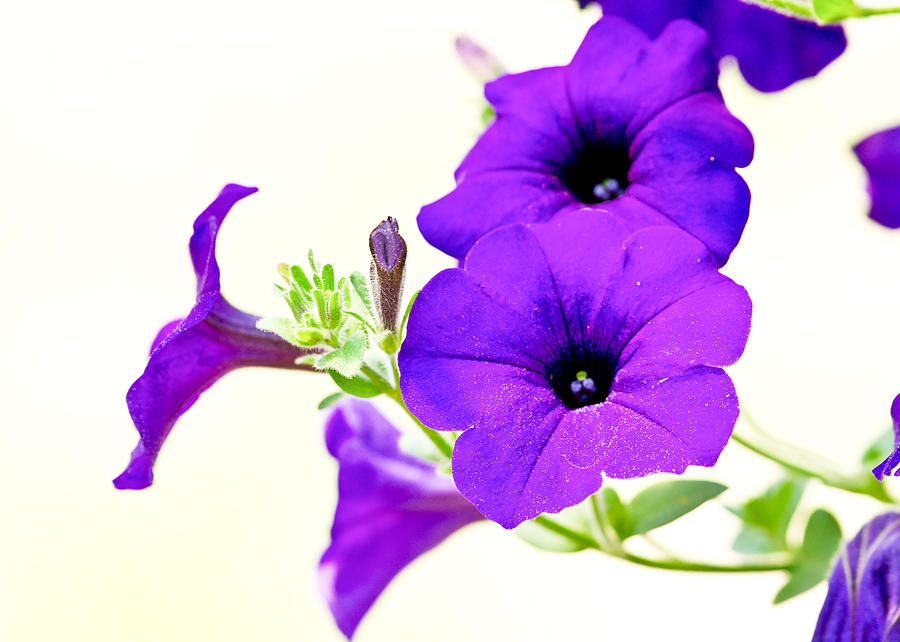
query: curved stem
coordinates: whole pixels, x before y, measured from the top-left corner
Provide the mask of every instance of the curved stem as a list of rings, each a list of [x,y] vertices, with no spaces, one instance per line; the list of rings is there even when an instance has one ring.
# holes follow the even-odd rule
[[[639,565],[660,569],[682,571],[717,573],[733,573],[777,571],[790,569],[793,563],[789,560],[774,562],[759,562],[735,564],[718,564],[686,560],[670,557],[662,559],[653,559],[633,554],[623,550],[611,550],[602,546],[592,537],[569,528],[541,514],[533,520],[537,524],[582,546],[600,551],[614,557]]]

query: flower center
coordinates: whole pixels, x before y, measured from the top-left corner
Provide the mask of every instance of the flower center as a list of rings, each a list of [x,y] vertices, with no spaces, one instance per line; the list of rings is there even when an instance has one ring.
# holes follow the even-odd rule
[[[562,170],[560,178],[567,189],[584,204],[601,203],[612,200],[622,195],[628,185],[627,177],[630,161],[627,152],[620,147],[601,143],[589,145],[576,154],[573,158]]]
[[[571,410],[594,404],[602,403],[608,397],[615,372],[614,363],[604,354],[564,354],[547,368],[547,378],[557,397]]]

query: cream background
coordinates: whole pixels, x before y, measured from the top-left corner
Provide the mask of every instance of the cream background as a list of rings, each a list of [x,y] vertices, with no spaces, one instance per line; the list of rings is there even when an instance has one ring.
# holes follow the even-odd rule
[[[464,31],[491,49],[513,70],[567,62],[593,18],[568,0],[457,0],[453,2],[117,2],[5,2],[0,8],[0,249],[0,516],[0,640],[12,642],[137,642],[341,640],[316,592],[314,569],[327,540],[335,493],[335,466],[321,444],[321,421],[313,405],[331,389],[323,376],[245,369],[223,379],[180,421],[157,466],[157,485],[143,493],[115,492],[111,484],[136,440],[123,395],[142,367],[156,329],[191,307],[193,283],[186,246],[192,220],[227,181],[258,185],[262,191],[236,207],[220,238],[219,255],[225,294],[238,306],[261,314],[282,312],[269,287],[279,260],[301,260],[310,244],[346,271],[366,266],[366,232],[386,215],[398,217],[410,245],[410,287],[418,287],[448,262],[418,238],[413,220],[420,206],[451,189],[453,169],[477,133],[480,89],[456,61],[451,38]],[[850,25],[850,51],[818,78],[777,95],[757,95],[729,68],[721,80],[728,103],[756,134],[757,159],[744,173],[754,193],[751,221],[727,271],[749,289],[755,303],[754,327],[746,355],[732,371],[744,403],[774,432],[853,466],[859,449],[887,425],[890,400],[900,388],[898,318],[899,237],[867,221],[863,176],[848,148],[865,133],[900,122],[898,18],[886,18]],[[358,631],[357,640],[803,640],[811,634],[824,586],[778,608],[769,605],[781,576],[705,577],[640,569],[590,552],[566,556],[537,552],[492,524],[478,524],[418,561],[391,585]],[[659,536],[689,554],[725,557],[737,521],[712,505]],[[716,469],[694,471],[697,476],[730,480],[729,502],[764,487],[775,472],[732,445]],[[875,503],[814,487],[811,497],[838,508],[850,534],[879,509]],[[628,495],[640,482],[616,486]]]

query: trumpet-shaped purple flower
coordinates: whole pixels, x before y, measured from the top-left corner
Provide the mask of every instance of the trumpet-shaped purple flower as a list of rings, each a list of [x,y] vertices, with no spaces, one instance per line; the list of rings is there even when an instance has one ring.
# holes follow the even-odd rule
[[[841,26],[821,26],[812,21],[798,19],[757,6],[744,0],[599,0],[605,15],[621,16],[641,28],[652,37],[656,37],[671,20],[686,18],[702,26],[709,34],[713,49],[718,57],[734,56],[746,81],[756,89],[766,92],[779,91],[799,80],[814,76],[843,53],[847,43]],[[578,0],[583,7],[598,0]]]
[[[889,228],[900,228],[900,126],[873,134],[856,145],[853,150],[868,174],[868,191],[871,198],[871,209],[869,215],[875,221]]]
[[[198,399],[199,395],[227,372],[242,366],[260,366],[310,369],[295,364],[295,360],[305,353],[274,335],[256,329],[257,317],[234,308],[220,294],[219,270],[215,255],[215,243],[220,226],[231,208],[236,202],[258,190],[230,183],[225,187],[209,207],[196,219],[190,243],[190,252],[197,280],[197,296],[195,305],[184,319],[174,321],[164,326],[153,342],[148,365],[126,394],[129,411],[140,436],[140,440],[125,471],[113,481],[118,489],[142,489],[152,484],[154,463],[161,447],[177,419]]]
[[[367,402],[346,401],[331,415],[326,426],[326,441],[329,452],[339,461],[339,497],[332,530],[332,543],[321,559],[319,571],[320,585],[339,629],[350,639],[364,615],[394,576],[416,558],[437,545],[458,529],[482,518],[479,512],[458,493],[450,479],[436,473],[434,465],[403,453],[398,448],[399,432]]]
[[[725,262],[741,236],[749,210],[749,190],[734,168],[746,166],[752,159],[753,141],[748,129],[727,111],[717,87],[717,66],[704,31],[689,21],[673,21],[655,41],[621,18],[602,18],[589,31],[570,64],[501,77],[484,88],[497,116],[456,170],[456,190],[422,209],[417,220],[422,234],[435,247],[460,259],[482,235],[505,224],[542,222],[567,212],[584,208],[613,212],[630,231],[653,225],[677,225],[705,243],[720,263]]]
[[[887,513],[867,523],[842,552],[831,575],[828,591],[813,637],[813,642],[900,642],[900,513]]]
[[[893,452],[889,454],[887,458],[871,471],[880,482],[886,476],[895,475],[900,474],[900,469],[896,470],[900,464],[900,394],[892,401],[891,414],[895,435],[895,446]]]
[[[423,422],[434,429],[464,431],[455,444],[451,468],[458,488],[482,513],[508,529],[543,512],[555,512],[579,502],[599,488],[602,474],[625,479],[662,471],[681,473],[689,464],[712,466],[728,439],[739,411],[733,385],[721,367],[733,363],[742,353],[749,330],[751,303],[744,289],[720,274],[703,244],[672,226],[646,228],[630,235],[612,215],[578,211],[547,224],[505,226],[480,240],[466,257],[464,267],[442,271],[424,287],[413,306],[399,359],[402,395],[409,408]]]

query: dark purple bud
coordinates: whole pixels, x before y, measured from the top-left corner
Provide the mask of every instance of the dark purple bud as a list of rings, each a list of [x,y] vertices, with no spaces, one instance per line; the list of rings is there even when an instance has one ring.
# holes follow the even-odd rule
[[[369,238],[369,245],[372,258],[370,269],[370,278],[373,307],[382,329],[394,332],[397,326],[400,303],[405,276],[405,266],[407,254],[407,246],[399,231],[399,227],[395,219],[388,217],[373,230]]]

